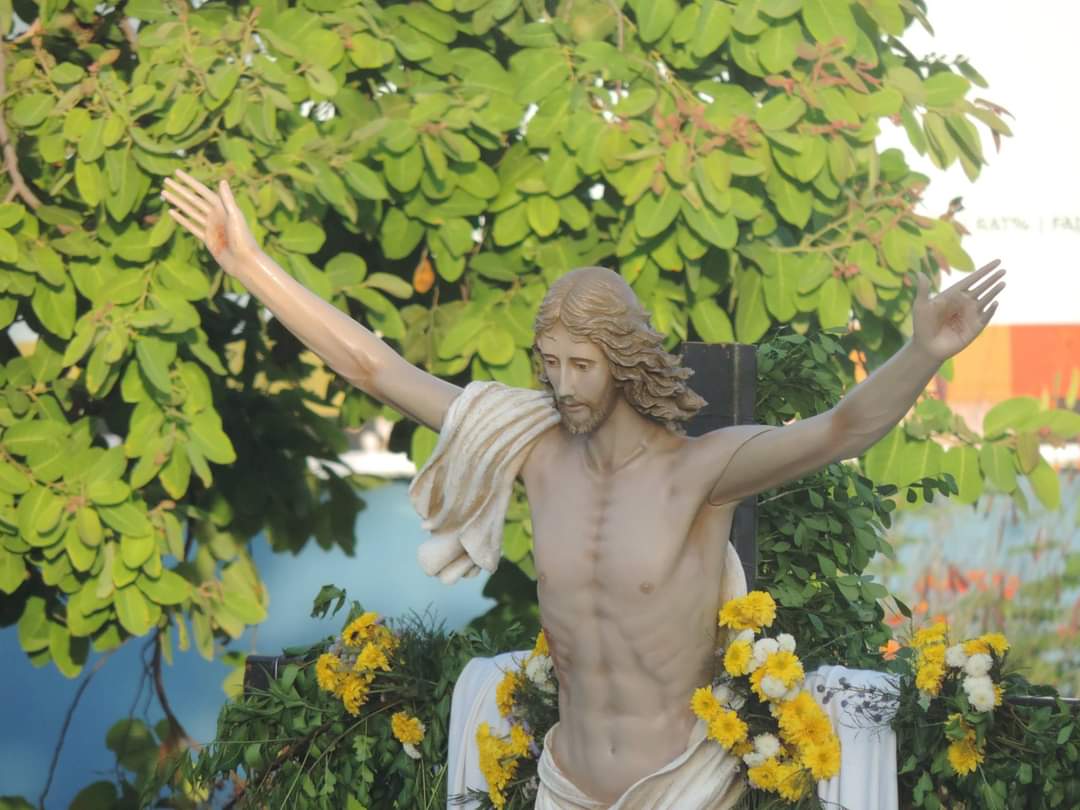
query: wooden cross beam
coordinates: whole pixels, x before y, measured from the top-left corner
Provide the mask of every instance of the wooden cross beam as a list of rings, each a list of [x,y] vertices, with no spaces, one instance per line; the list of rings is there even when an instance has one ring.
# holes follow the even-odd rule
[[[756,388],[756,351],[754,346],[745,344],[710,344],[698,342],[683,343],[683,364],[695,372],[689,381],[690,387],[707,401],[707,405],[687,423],[687,435],[697,436],[722,427],[753,423]],[[757,564],[756,531],[757,527],[756,497],[746,499],[737,506],[733,520],[731,538],[742,562],[749,591],[754,587]]]

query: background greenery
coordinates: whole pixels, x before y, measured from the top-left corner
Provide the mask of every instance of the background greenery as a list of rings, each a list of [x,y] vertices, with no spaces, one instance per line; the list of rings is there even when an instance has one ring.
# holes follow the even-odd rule
[[[909,25],[928,25],[921,0],[564,0],[433,0],[426,2],[181,3],[0,0],[4,175],[0,183],[0,327],[22,322],[39,337],[29,348],[0,339],[0,613],[34,663],[77,677],[90,658],[137,638],[151,640],[155,670],[189,645],[211,659],[265,616],[265,595],[249,547],[259,531],[282,553],[316,542],[351,549],[362,481],[343,478],[326,464],[345,448],[344,433],[382,410],[361,393],[320,376],[321,364],[173,227],[157,194],[164,176],[181,167],[207,182],[227,177],[264,248],[309,288],[378,331],[411,361],[441,376],[531,385],[532,314],[551,280],[578,264],[607,263],[627,278],[673,347],[682,340],[770,342],[762,352],[760,421],[815,413],[900,346],[909,330],[913,273],[972,268],[951,210],[935,218],[917,209],[927,178],[908,169],[901,152],[876,147],[882,118],[901,124],[913,148],[943,167],[959,162],[972,178],[984,163],[981,134],[1009,135],[998,106],[976,97],[984,81],[964,59],[916,58],[902,44]],[[989,488],[1025,502],[1018,478],[1049,508],[1060,503],[1058,480],[1038,448],[1080,434],[1080,415],[1021,398],[998,406],[977,435],[939,401],[928,400],[862,460],[864,479],[838,465],[762,502],[762,573],[795,634],[833,645],[821,655],[863,664],[889,632],[880,624],[883,589],[861,572],[883,545],[874,530],[890,507],[869,483],[907,487],[914,504],[951,485],[969,503]],[[502,619],[533,611],[531,525],[520,497],[511,508],[503,551],[519,573],[493,582]],[[393,438],[422,463],[434,434],[402,423]],[[161,690],[167,721],[158,741],[165,747],[187,744]]]

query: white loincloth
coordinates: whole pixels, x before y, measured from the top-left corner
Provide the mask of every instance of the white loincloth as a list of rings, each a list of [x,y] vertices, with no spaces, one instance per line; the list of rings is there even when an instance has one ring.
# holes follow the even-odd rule
[[[706,723],[698,719],[691,731],[686,750],[665,766],[635,782],[612,804],[592,799],[575,785],[560,769],[551,753],[551,737],[560,724],[555,724],[547,733],[538,766],[540,784],[533,810],[726,810],[734,806],[742,796],[745,786],[739,768],[741,761],[714,742],[706,739]]]
[[[448,584],[483,571],[495,572],[501,555],[503,525],[513,485],[533,441],[561,419],[549,393],[510,387],[497,382],[478,381],[469,383],[448,409],[435,450],[409,486],[409,496],[433,538],[420,545],[417,558],[424,572]]]

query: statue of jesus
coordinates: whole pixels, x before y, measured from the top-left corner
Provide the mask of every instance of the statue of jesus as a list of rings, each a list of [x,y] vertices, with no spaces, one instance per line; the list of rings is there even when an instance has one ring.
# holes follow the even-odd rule
[[[711,681],[717,645],[717,616],[734,509],[740,500],[866,451],[903,417],[944,361],[968,345],[992,319],[1004,272],[995,260],[931,299],[927,279],[919,274],[911,340],[828,411],[781,426],[743,425],[723,428],[693,439],[682,434],[678,426],[705,403],[686,386],[690,373],[669,353],[628,284],[612,270],[592,267],[571,271],[552,285],[537,314],[534,350],[559,419],[532,440],[519,469],[531,509],[540,614],[559,685],[559,723],[551,730],[541,762],[537,808],[677,807],[681,810],[715,810],[732,806],[740,792],[733,756],[723,767],[689,750],[696,721],[689,704],[694,689]],[[353,385],[437,432],[462,389],[409,364],[375,334],[302,286],[259,249],[224,180],[215,192],[180,170],[165,183],[170,215],[206,245],[217,262],[262,302],[293,333]],[[648,781],[676,785],[678,800],[630,801],[628,795]]]

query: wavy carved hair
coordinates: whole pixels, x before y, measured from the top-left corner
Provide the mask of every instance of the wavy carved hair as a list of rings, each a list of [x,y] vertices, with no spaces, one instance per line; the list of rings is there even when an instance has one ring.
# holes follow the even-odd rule
[[[588,340],[596,344],[605,355],[611,372],[627,402],[644,416],[660,422],[673,432],[682,432],[681,424],[704,406],[706,401],[689,388],[686,381],[694,371],[681,365],[681,358],[663,349],[664,336],[651,327],[648,315],[627,283],[618,273],[603,267],[582,267],[567,273],[552,285],[540,306],[534,325],[534,359],[541,355],[536,340],[559,321],[575,338]],[[548,390],[553,390],[542,363],[536,362],[538,377]]]

